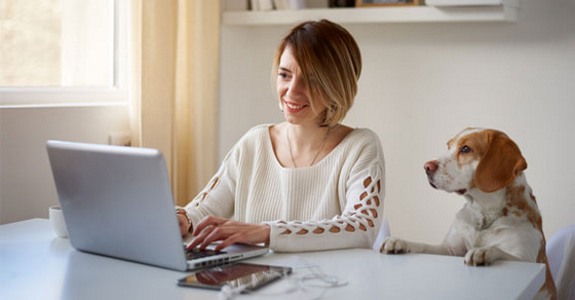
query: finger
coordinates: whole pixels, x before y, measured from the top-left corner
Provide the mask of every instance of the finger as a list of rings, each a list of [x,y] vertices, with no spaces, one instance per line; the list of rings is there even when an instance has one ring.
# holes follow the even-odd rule
[[[243,235],[241,235],[243,234],[239,232],[232,235],[226,239],[221,243],[214,249],[216,252],[220,252],[223,249],[233,244],[240,242]]]
[[[197,242],[195,237],[188,245],[186,248],[187,250],[191,250],[195,248],[198,243],[199,245],[199,241],[198,240]]]
[[[213,226],[209,226],[204,228],[201,233],[194,238],[188,246],[187,249],[189,250],[194,248],[202,242],[205,238],[214,228]]]
[[[196,236],[190,243],[187,247],[188,251],[189,250],[193,249],[203,241],[203,236],[199,235],[201,236]]]
[[[196,226],[193,232],[193,235],[196,236],[202,232],[204,228],[210,225],[217,225],[223,221],[225,221],[225,219],[223,219],[216,217],[211,216],[207,216],[201,220]]]
[[[245,224],[245,226],[234,228],[233,232],[227,233],[227,232],[222,236],[228,236],[224,241],[217,246],[215,250],[220,251],[225,248],[233,244],[237,243],[254,244],[268,242],[269,240],[270,226],[266,224],[261,225]]]
[[[238,243],[252,244],[263,243],[269,241],[269,235],[270,229],[269,225],[263,224],[265,225],[249,225],[250,228],[246,228],[244,227],[235,229],[235,233],[231,234],[220,244],[216,247],[215,251],[220,251],[225,248],[233,244]]]
[[[204,249],[208,246],[213,242],[219,240],[221,240],[225,238],[225,236],[223,236],[223,231],[221,227],[215,227],[210,233],[210,234],[205,237],[202,242],[200,246],[200,249]]]

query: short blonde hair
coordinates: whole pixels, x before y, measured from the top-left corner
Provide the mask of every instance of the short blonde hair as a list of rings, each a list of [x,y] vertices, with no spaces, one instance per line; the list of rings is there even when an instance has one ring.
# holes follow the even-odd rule
[[[357,89],[357,84],[361,71],[361,56],[359,48],[351,34],[343,27],[327,20],[303,22],[292,29],[288,35],[282,40],[276,51],[272,71],[272,78],[276,81],[281,55],[289,45],[301,70],[303,80],[308,89],[312,110],[318,100],[325,106],[326,110],[322,117],[321,126],[332,126],[342,121],[353,104]]]

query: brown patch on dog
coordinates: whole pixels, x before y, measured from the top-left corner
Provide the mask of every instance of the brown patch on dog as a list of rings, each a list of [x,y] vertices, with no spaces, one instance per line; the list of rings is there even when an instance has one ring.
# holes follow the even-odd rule
[[[557,299],[557,294],[556,289],[548,263],[548,261],[545,250],[546,248],[546,243],[542,228],[542,220],[538,211],[530,205],[529,205],[525,196],[525,186],[515,186],[513,185],[508,187],[506,192],[507,206],[516,208],[518,213],[525,213],[529,222],[533,225],[533,227],[540,231],[542,238],[538,255],[536,261],[538,263],[544,263],[546,266],[546,279],[540,290],[547,291],[551,299]],[[534,196],[530,192],[529,197],[535,201]]]
[[[524,212],[526,215],[529,222],[537,229],[543,234],[542,227],[542,220],[540,214],[532,206],[528,204],[527,200],[525,197],[525,186],[516,186],[512,185],[507,187],[506,194],[506,203],[508,207],[515,208],[520,212]]]
[[[540,289],[540,291],[547,291],[547,292],[551,299],[557,299],[557,292],[549,265],[548,266],[548,261],[545,250],[546,246],[545,238],[543,237],[542,242],[541,240],[540,250],[537,257],[537,263],[544,263],[546,266],[546,279],[543,285]]]
[[[536,198],[532,193],[530,193],[530,198],[534,201],[535,205],[537,203]]]
[[[467,127],[469,128],[466,128],[460,132],[447,142],[448,149],[451,149],[454,145],[455,141],[456,142],[463,132],[473,129],[475,128]]]
[[[458,148],[456,148],[456,156],[459,169],[464,165],[468,164],[473,161],[477,161],[481,160],[484,156],[489,146],[489,140],[484,131],[479,131],[477,132],[470,133],[460,138],[454,146]],[[473,151],[464,155],[458,152],[463,146],[467,146]]]
[[[494,130],[485,130],[476,134],[468,134],[476,138],[470,139],[468,143],[478,143],[477,150],[473,150],[480,156],[480,161],[475,170],[474,179],[476,186],[481,190],[489,193],[503,188],[511,184],[520,173],[527,168],[527,164],[518,147],[505,133]],[[461,139],[464,140],[469,137],[467,135]]]
[[[453,143],[454,143],[457,136],[453,138],[448,141],[447,144],[448,149],[451,149],[453,145]]]

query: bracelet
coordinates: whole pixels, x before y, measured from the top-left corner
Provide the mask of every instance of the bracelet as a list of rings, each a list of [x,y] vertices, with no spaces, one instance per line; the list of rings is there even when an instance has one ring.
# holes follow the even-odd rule
[[[180,207],[176,207],[176,214],[178,214],[182,215],[187,219],[188,223],[188,231],[189,231],[192,225],[191,218],[187,211],[184,209]]]

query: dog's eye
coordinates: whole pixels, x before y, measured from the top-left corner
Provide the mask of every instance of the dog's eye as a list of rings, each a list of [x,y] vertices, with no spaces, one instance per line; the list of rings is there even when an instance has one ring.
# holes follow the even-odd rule
[[[472,152],[472,149],[467,146],[463,146],[460,150],[460,154],[466,154]]]

